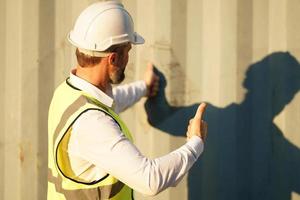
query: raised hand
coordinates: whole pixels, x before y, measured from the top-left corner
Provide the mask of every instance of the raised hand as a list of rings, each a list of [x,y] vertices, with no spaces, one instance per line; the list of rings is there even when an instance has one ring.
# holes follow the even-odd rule
[[[147,66],[146,71],[144,77],[145,83],[146,81],[147,91],[147,95],[148,97],[152,97],[156,96],[159,88],[159,77],[154,71],[154,67],[152,63],[148,63]]]
[[[189,122],[187,133],[187,137],[188,139],[195,135],[196,136],[198,136],[204,140],[206,140],[205,139],[207,135],[207,130],[208,126],[206,122],[203,119],[202,121],[203,117],[206,107],[206,105],[205,103],[201,103],[198,108],[195,114],[194,118],[192,118]]]

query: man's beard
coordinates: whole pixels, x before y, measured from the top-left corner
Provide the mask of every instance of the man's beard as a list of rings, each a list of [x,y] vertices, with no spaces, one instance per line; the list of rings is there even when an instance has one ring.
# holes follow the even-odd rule
[[[110,74],[110,83],[113,84],[118,84],[122,82],[125,78],[125,75],[124,70],[120,70],[122,69],[115,71],[114,73]]]

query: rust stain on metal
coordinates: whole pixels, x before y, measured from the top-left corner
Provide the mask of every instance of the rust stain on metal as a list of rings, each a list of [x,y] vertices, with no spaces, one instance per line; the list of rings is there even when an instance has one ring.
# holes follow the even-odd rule
[[[21,164],[23,164],[25,159],[25,156],[23,147],[20,143],[19,148],[19,158],[21,162]]]

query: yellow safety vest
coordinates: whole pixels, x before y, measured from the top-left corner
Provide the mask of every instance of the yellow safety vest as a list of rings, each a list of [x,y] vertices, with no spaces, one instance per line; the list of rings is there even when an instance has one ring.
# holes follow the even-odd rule
[[[99,180],[95,180],[91,182],[86,182],[75,175],[71,167],[67,150],[69,139],[72,132],[72,126],[78,117],[89,110],[99,110],[99,112],[104,112],[112,117],[116,121],[127,138],[132,141],[132,137],[128,129],[116,113],[106,106],[91,96],[78,89],[73,86],[67,80],[56,89],[49,109],[48,126],[48,200],[102,200],[106,199],[117,200],[133,200],[133,190],[109,174]]]

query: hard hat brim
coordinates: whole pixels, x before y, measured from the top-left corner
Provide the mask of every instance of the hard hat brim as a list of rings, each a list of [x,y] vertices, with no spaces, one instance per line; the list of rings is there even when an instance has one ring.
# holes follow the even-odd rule
[[[131,41],[131,43],[136,45],[140,44],[144,44],[145,42],[144,38],[142,36],[135,32],[134,35],[134,41]]]
[[[128,41],[131,43],[135,45],[144,44],[145,42],[144,38],[139,34],[135,32],[133,34],[134,37],[131,40],[133,41]],[[71,33],[72,32],[70,32],[67,37],[68,41],[74,46],[76,47],[85,49],[89,49],[90,48],[83,47],[75,42],[72,38]],[[91,48],[90,50],[92,50]]]

